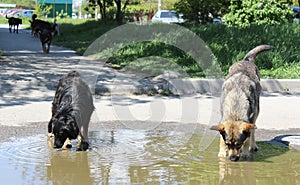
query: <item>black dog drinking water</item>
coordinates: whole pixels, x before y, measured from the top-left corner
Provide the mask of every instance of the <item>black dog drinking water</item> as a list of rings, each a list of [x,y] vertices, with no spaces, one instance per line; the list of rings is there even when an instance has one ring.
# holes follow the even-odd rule
[[[70,139],[78,139],[78,145],[77,150],[87,150],[89,146],[88,141],[88,128],[91,115],[94,109],[93,100],[92,95],[89,88],[87,84],[83,81],[78,72],[72,71],[61,78],[58,85],[52,105],[52,117],[48,125],[48,130],[49,136],[54,137],[54,148],[70,147]]]

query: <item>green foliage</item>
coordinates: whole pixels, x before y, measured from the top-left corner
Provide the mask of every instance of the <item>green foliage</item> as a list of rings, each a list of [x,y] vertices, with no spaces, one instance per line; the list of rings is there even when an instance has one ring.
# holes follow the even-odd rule
[[[95,12],[95,4],[93,2],[87,1],[83,1],[81,7],[81,11],[83,15],[86,14],[94,14]]]
[[[261,70],[260,71],[261,76],[262,76],[265,78],[271,78],[269,79],[277,78],[284,79],[291,78],[295,79],[299,78],[300,72],[300,63],[297,63],[293,64],[285,64],[276,68],[275,67],[268,70],[263,69]]]
[[[228,27],[223,24],[202,26],[189,26],[189,28],[203,39],[208,45],[216,56],[224,74],[226,74],[230,65],[234,62],[241,60],[245,55],[249,51],[254,47],[261,44],[269,44],[275,46],[274,50],[263,53],[258,56],[255,62],[262,72],[262,78],[295,78],[299,77],[299,70],[298,66],[300,63],[300,47],[299,43],[300,37],[299,33],[300,29],[299,23],[286,23],[288,24],[268,25],[252,25],[248,27],[242,28]],[[283,70],[285,68],[288,70]],[[285,67],[289,66],[289,68]]]
[[[183,14],[183,17],[186,21],[194,23],[200,23],[204,24],[213,22],[213,18],[215,18],[219,17],[225,13],[226,13],[229,5],[229,0],[179,0],[174,6],[177,11]]]
[[[34,0],[0,0],[0,3],[11,4],[15,4],[20,7],[29,8],[31,9],[35,7],[36,3],[36,1]]]
[[[74,49],[77,53],[82,54],[83,54],[90,44],[103,34],[111,29],[115,28],[117,25],[109,22],[106,24],[102,23],[104,22],[94,20],[76,19],[61,19],[59,23],[61,24],[60,29],[60,36],[58,37],[54,37],[53,42],[57,45],[58,45]]]
[[[55,17],[57,20],[65,18],[68,18],[69,17],[67,12],[64,12],[64,10],[59,11],[61,12],[56,11],[56,13]]]
[[[229,66],[233,63],[242,59],[246,53],[256,46],[262,44],[269,44],[275,46],[274,50],[262,53],[257,58],[255,62],[260,69],[262,78],[299,78],[300,52],[300,47],[299,43],[300,37],[300,28],[299,23],[288,23],[276,25],[252,25],[248,27],[242,28],[229,27],[222,24],[196,25],[186,25],[186,27],[202,38],[214,54],[217,61],[221,66],[224,76],[227,74]],[[112,57],[107,60],[115,66],[123,68],[132,65],[132,61],[136,61],[134,68],[139,68],[140,71],[149,72],[155,74],[160,73],[159,69],[150,68],[151,65],[139,64],[140,61],[146,61],[151,56],[156,56],[170,61],[179,66],[191,77],[205,77],[203,71],[187,52],[185,53],[177,48],[170,45],[158,42],[154,40],[150,42],[137,43],[128,45],[117,51],[108,48],[105,52],[109,54],[102,53],[97,56],[101,57],[110,56],[114,53]],[[104,24],[100,21],[90,21],[65,19],[61,22],[61,35],[54,38],[54,44],[60,45],[71,48],[82,54],[92,42],[106,32],[116,27],[116,23],[110,23]],[[172,43],[172,39],[176,39],[177,35],[173,34],[165,40],[169,43]],[[160,68],[166,68],[164,65]]]
[[[252,24],[256,24],[260,25],[265,24],[275,24],[291,22],[293,19],[293,11],[289,8],[287,4],[282,3],[278,0],[249,0],[245,1],[239,0],[230,0],[229,13],[225,15],[226,23],[227,25],[232,26],[246,27]]]
[[[46,15],[50,14],[50,13],[52,9],[52,5],[48,6],[46,6],[45,1],[42,3],[37,3],[35,7],[34,13],[37,14],[38,17],[44,17]]]

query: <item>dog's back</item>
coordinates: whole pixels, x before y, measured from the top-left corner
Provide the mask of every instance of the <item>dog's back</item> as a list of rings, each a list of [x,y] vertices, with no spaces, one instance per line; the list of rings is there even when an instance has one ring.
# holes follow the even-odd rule
[[[242,60],[233,64],[229,69],[229,73],[226,78],[222,87],[221,104],[222,121],[243,121],[251,123],[255,123],[257,117],[259,112],[259,98],[261,90],[259,71],[257,67],[254,63],[256,56],[261,52],[273,49],[273,47],[268,45],[260,45],[255,48],[248,53]]]
[[[30,19],[29,21],[31,26],[32,32],[31,34],[37,37],[38,32],[40,32],[44,30],[48,30],[51,31],[52,29],[51,23],[49,23],[49,22],[37,19],[37,15],[33,13],[31,21]]]
[[[51,23],[49,23],[49,22],[37,19],[33,20],[31,22],[32,29],[36,31],[37,30],[41,30],[46,29],[51,30],[52,28]]]
[[[62,77],[59,81],[56,91],[54,99],[52,103],[52,115],[53,117],[58,110],[62,102],[62,97],[65,95],[66,91],[70,92],[72,99],[72,107],[77,110],[81,108],[86,111],[84,111],[89,116],[86,117],[89,117],[91,113],[90,112],[94,110],[92,95],[88,86],[81,78],[78,72],[74,71],[72,71]],[[85,119],[80,119],[85,121],[87,120]]]
[[[73,116],[74,114],[79,129],[83,136],[87,137],[87,132],[90,119],[92,113],[94,109],[92,95],[88,86],[82,79],[77,72],[73,71],[68,74],[68,78],[72,78],[72,98],[73,100],[71,105],[73,108]]]

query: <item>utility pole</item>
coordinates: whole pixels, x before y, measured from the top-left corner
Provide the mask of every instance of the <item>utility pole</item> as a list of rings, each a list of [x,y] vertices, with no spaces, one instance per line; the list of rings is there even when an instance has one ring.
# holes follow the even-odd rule
[[[161,0],[158,0],[158,11],[162,10],[161,9]]]
[[[66,11],[67,15],[69,15],[68,12],[68,0],[66,0]]]

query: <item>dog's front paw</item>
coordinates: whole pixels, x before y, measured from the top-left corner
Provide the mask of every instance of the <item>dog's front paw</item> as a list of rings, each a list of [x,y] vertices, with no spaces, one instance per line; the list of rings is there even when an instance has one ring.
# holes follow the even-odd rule
[[[77,151],[86,151],[89,147],[89,146],[88,142],[84,141],[81,141],[81,142],[78,148],[77,147]]]
[[[219,158],[225,158],[227,156],[226,152],[219,152],[218,155]]]
[[[52,133],[48,133],[48,138],[54,138],[54,134]]]
[[[257,152],[259,149],[256,144],[255,145],[250,147],[249,150],[251,152]]]

